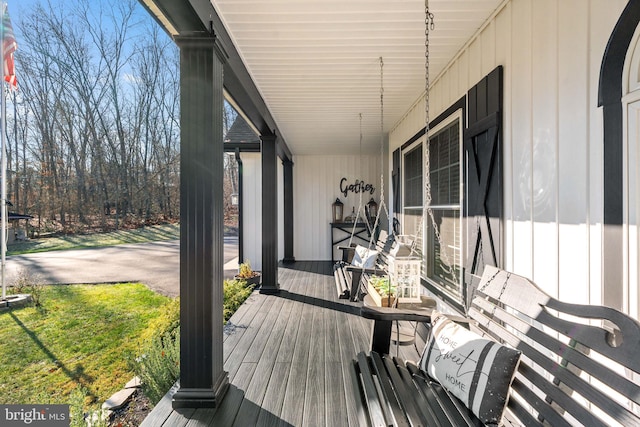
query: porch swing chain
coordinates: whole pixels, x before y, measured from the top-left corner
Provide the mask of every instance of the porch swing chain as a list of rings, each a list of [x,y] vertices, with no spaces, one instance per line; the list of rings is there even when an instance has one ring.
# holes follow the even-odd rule
[[[384,209],[388,219],[389,213],[384,198],[385,198],[384,187],[384,128],[384,62],[382,57],[379,57],[380,69],[380,158],[381,166],[380,187],[381,191],[380,198],[380,203],[378,208],[373,226],[369,223],[369,219],[365,217],[365,223],[368,228],[370,237],[367,250],[371,250],[375,240],[376,236],[375,230],[378,228],[381,214]],[[360,192],[359,208],[354,221],[354,225],[349,242],[350,247],[355,234],[356,226],[363,205],[362,202],[362,192]],[[360,156],[362,156],[362,114],[360,114]]]
[[[428,0],[425,0],[425,140],[426,146],[424,159],[426,172],[425,181],[425,205],[431,217],[433,215],[430,207],[432,199],[430,181],[430,72],[429,68],[430,60],[430,30],[434,30],[434,15],[430,12],[429,7]],[[424,216],[422,214],[417,232],[422,232]],[[438,229],[435,234],[439,234]],[[433,218],[431,218],[434,224]]]
[[[452,279],[455,285],[458,286],[458,278],[455,272],[455,266],[450,260],[447,248],[441,234],[431,207],[432,200],[430,176],[430,75],[429,71],[430,51],[430,31],[435,28],[434,20],[434,16],[429,9],[429,1],[425,0],[425,144],[426,146],[424,158],[425,168],[425,199],[424,206],[430,220],[434,233],[436,239],[440,248],[439,252],[439,256],[442,261],[441,267]],[[417,234],[423,231],[424,211],[419,222]]]
[[[389,219],[389,213],[385,202],[384,183],[384,104],[384,62],[382,57],[379,57],[380,67],[380,160],[381,166],[380,187],[381,191],[380,196],[380,202],[374,224],[371,230],[370,236],[369,249],[372,247],[375,235],[375,230],[377,230],[379,224],[380,216],[383,209]]]
[[[384,65],[383,58],[379,57],[380,67],[380,152],[381,170],[380,185],[381,191],[379,208],[378,208],[373,226],[369,223],[369,219],[365,217],[365,222],[369,230],[370,239],[367,250],[371,250],[376,237],[375,231],[378,227],[381,213],[384,209],[388,219],[389,213],[384,198],[384,176],[383,172],[384,164],[384,159],[383,155],[384,151],[384,78],[383,69]],[[355,218],[353,227],[349,242],[350,247],[356,230],[356,225],[360,217],[360,213],[363,208],[362,197],[362,192],[360,192],[359,199],[359,208]],[[360,157],[362,157],[362,115],[360,112]],[[362,264],[362,272],[365,269],[364,264]]]
[[[361,210],[363,209],[362,196],[363,192],[360,190],[359,195],[358,211],[353,221],[353,225],[352,230],[350,237],[348,246],[351,247],[356,230],[358,222],[361,217]],[[362,164],[362,142],[363,138],[362,125],[362,113],[359,113],[359,151],[360,161]],[[367,227],[369,227],[368,221],[364,221],[367,223]]]

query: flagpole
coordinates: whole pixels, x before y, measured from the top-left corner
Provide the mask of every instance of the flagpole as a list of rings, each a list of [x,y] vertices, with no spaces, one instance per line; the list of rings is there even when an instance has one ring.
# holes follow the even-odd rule
[[[1,187],[0,205],[1,215],[1,222],[0,241],[1,253],[0,257],[1,271],[2,300],[6,298],[5,264],[6,264],[7,213],[6,194],[7,190],[6,181],[6,168],[7,164],[6,153],[6,101],[4,79],[4,66],[3,68],[3,77],[1,83],[2,94],[1,99],[1,108],[2,112],[1,123]],[[2,2],[2,16],[3,22],[0,40],[0,57],[4,62],[4,17],[7,6],[5,2]]]

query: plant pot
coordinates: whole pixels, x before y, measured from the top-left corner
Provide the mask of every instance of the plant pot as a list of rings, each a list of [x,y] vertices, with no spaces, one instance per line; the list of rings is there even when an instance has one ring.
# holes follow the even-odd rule
[[[395,295],[389,296],[384,296],[380,295],[376,289],[369,283],[367,283],[367,287],[368,293],[373,301],[377,306],[383,307],[387,307],[395,301]]]
[[[249,285],[259,286],[261,279],[261,274],[258,274],[250,278],[239,277],[238,275],[234,276],[234,279],[239,280],[244,280]]]

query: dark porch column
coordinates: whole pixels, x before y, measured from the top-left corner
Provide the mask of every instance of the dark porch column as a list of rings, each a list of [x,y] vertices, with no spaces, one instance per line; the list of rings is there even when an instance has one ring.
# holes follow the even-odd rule
[[[293,211],[294,207],[293,196],[293,161],[286,159],[283,163],[284,191],[284,257],[283,261],[287,263],[291,262],[295,262],[294,253],[294,226]]]
[[[176,42],[180,48],[181,134],[181,182],[180,279],[181,355],[180,389],[173,396],[173,408],[183,408],[214,407],[218,406],[228,386],[228,375],[223,370],[223,209],[223,68],[224,54],[217,45],[215,37],[201,36],[197,37],[177,37]]]
[[[274,135],[266,135],[261,136],[262,170],[262,284],[260,290],[261,293],[271,294],[279,292],[278,275],[278,212],[277,167],[277,152],[276,141],[277,137]]]

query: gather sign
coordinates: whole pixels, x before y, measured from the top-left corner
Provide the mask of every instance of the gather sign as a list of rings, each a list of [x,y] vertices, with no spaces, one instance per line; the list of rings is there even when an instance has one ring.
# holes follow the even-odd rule
[[[340,182],[340,191],[346,198],[349,192],[353,192],[353,193],[357,194],[361,192],[364,193],[369,192],[370,194],[374,194],[376,188],[372,184],[368,184],[363,181],[356,179],[354,184],[347,184],[347,178],[343,177]]]

